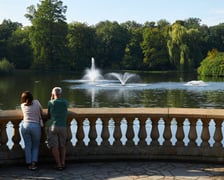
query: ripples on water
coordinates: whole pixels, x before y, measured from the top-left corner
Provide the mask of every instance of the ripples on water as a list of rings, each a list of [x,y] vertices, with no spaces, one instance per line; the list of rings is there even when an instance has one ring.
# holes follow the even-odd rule
[[[124,86],[115,81],[102,81],[91,83],[76,81],[63,80],[69,84],[69,89],[83,93],[91,99],[91,107],[179,107],[212,108],[222,108],[224,105],[224,101],[219,97],[224,95],[224,83],[220,82],[207,82],[193,81],[193,83],[197,83],[199,84],[194,84],[183,82],[169,82],[147,83],[128,83]],[[80,107],[83,105],[76,104]],[[90,107],[90,104],[86,105]]]

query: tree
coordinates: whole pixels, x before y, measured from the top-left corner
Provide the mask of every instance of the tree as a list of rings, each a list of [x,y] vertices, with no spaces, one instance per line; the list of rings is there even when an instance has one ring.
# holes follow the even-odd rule
[[[97,51],[98,49],[98,57],[101,61],[101,67],[106,67],[106,68],[110,67],[118,69],[120,68],[121,62],[124,56],[124,50],[129,39],[127,31],[127,29],[123,27],[116,22],[104,21],[105,22],[101,22],[96,25],[96,33],[98,44]]]
[[[13,32],[17,30],[17,28],[21,28],[22,26],[21,24],[16,22],[12,22],[11,20],[3,20],[2,24],[0,24],[0,59],[5,58],[7,58],[10,62],[10,58],[9,56],[12,52],[10,50],[8,46],[9,44],[9,42],[8,42],[13,33]]]
[[[12,74],[12,73],[14,70],[14,65],[11,63],[5,58],[4,58],[0,60],[0,75]]]
[[[218,52],[217,49],[212,49],[214,50],[209,51],[207,56],[201,63],[200,67],[198,69],[198,74],[202,75],[203,76],[224,76],[224,52]]]
[[[58,0],[41,0],[41,4],[37,4],[37,10],[33,5],[28,8],[28,14],[25,15],[31,22],[33,26],[31,27],[30,38],[31,43],[34,53],[34,58],[33,67],[44,70],[49,70],[68,69],[69,65],[67,54],[68,56],[68,50],[66,46],[67,43],[66,38],[68,30],[65,14],[68,6],[63,6],[62,1]]]
[[[183,21],[178,21],[171,26],[169,33],[170,38],[169,39],[167,43],[171,63],[176,67],[176,69],[182,72],[192,70],[193,68],[193,63],[192,59],[189,58],[189,48],[186,41],[188,38],[187,29],[182,25],[184,24]]]
[[[141,69],[143,65],[143,56],[141,47],[142,37],[142,29],[141,27],[133,26],[131,27],[129,26],[130,39],[128,43],[126,44],[125,53],[124,57],[122,61],[122,66],[124,69],[137,70],[141,70]]]
[[[224,51],[224,23],[221,23],[221,24],[214,26],[210,27],[209,30],[209,38],[208,42],[209,40],[210,49],[217,49],[219,51]]]
[[[16,69],[29,69],[32,63],[33,54],[31,46],[29,39],[29,28],[21,29],[22,28],[17,28],[17,30],[13,32],[8,41],[8,48],[10,52],[8,56],[11,61],[14,65]]]
[[[70,52],[70,60],[72,69],[80,70],[84,69],[87,65],[91,63],[91,57],[93,57],[97,54],[96,49],[95,51],[97,45],[96,42],[95,33],[95,29],[92,27],[90,27],[83,23],[81,23],[75,22],[77,23],[73,23],[69,24],[69,29],[67,37],[68,41],[68,45]]]
[[[201,20],[200,18],[188,18],[188,19],[184,21],[184,26],[188,29],[192,29],[190,28],[196,29],[200,28],[200,24]]]
[[[167,44],[167,27],[169,27],[169,23],[168,25],[157,27],[145,27],[144,31],[143,32],[143,42],[141,43],[142,49],[144,56],[144,63],[147,68],[147,69],[154,70],[164,70],[169,68],[170,64],[168,58],[169,58],[168,53],[167,47],[166,42]]]

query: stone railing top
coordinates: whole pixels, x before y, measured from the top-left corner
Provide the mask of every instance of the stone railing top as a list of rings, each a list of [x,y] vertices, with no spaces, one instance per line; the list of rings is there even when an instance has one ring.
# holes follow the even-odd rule
[[[109,117],[107,116],[116,117],[124,116],[127,117],[133,117],[133,115],[136,115],[136,117],[143,117],[148,116],[153,117],[157,117],[159,116],[165,118],[176,118],[180,117],[197,118],[209,118],[224,119],[224,109],[210,109],[190,108],[69,108],[68,118],[79,117],[95,117],[96,115],[99,117]],[[22,111],[20,110],[2,110],[4,111],[0,111],[0,120],[7,120],[22,119]],[[47,109],[44,109],[44,113],[46,116]]]

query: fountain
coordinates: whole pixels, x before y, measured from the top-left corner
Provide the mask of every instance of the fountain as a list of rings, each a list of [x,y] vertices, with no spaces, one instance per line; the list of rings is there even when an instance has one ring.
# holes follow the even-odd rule
[[[106,75],[108,78],[112,77],[117,79],[118,81],[119,79],[119,83],[120,82],[122,86],[126,85],[127,82],[132,79],[132,80],[135,79],[135,80],[139,78],[138,75],[129,73],[127,73],[127,72],[123,74],[119,73],[109,73]]]
[[[190,81],[184,84],[184,85],[189,86],[207,86],[207,85],[204,81],[200,80],[193,80],[191,81]]]
[[[90,70],[88,67],[85,71],[85,74],[82,79],[88,81],[92,82],[96,82],[96,81],[104,79],[100,72],[100,70],[96,69],[95,64],[95,60],[92,56],[91,61],[91,66]]]

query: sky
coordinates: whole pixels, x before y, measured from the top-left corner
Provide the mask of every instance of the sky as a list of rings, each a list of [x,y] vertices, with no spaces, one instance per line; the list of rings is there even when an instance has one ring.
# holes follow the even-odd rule
[[[109,20],[110,21],[117,21],[118,23],[122,23],[128,21],[135,21],[142,24],[153,21],[156,22],[162,19],[166,20],[172,24],[177,20],[185,20],[189,18],[197,18],[201,19],[201,25],[204,24],[210,26],[217,25],[224,22],[224,5],[223,0],[62,0],[64,5],[68,7],[65,15],[67,19],[67,23],[77,22],[81,22],[90,25],[95,25],[101,21]],[[31,5],[36,5],[41,2],[38,0],[1,0],[0,9],[0,24],[5,19],[9,19],[13,22],[17,22],[21,23],[25,26],[31,25],[28,19],[23,16],[27,13],[27,7]]]

